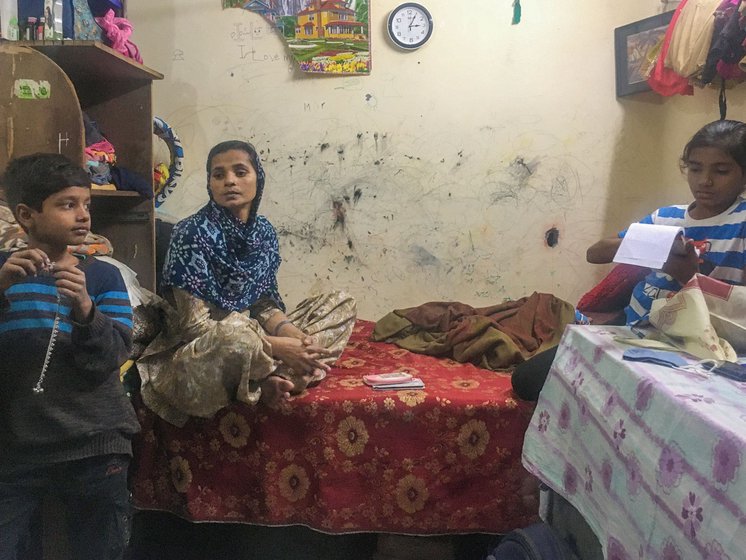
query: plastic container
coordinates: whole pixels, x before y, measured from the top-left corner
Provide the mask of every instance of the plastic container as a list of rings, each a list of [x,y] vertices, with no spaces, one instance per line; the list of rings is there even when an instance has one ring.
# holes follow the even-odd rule
[[[24,35],[24,39],[27,41],[34,41],[36,38],[36,28],[37,18],[30,15],[27,19]]]
[[[19,40],[18,9],[17,0],[0,0],[0,38],[11,40]]]

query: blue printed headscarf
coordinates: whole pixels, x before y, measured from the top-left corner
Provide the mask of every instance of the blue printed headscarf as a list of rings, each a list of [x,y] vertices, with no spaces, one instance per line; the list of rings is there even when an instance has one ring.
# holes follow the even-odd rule
[[[219,144],[212,149],[207,161],[208,181],[208,192],[211,162],[214,155],[234,149],[244,151],[249,154],[257,176],[256,195],[252,204],[249,218],[245,224],[236,218],[226,209],[215,203],[210,192],[210,201],[195,214],[181,221],[174,227],[163,271],[163,287],[171,286],[182,289],[203,300],[229,311],[243,311],[262,298],[271,298],[283,311],[285,307],[279,294],[276,277],[281,260],[276,232],[270,222],[263,216],[256,214],[265,183],[265,174],[255,150],[250,144],[238,141],[230,141]]]

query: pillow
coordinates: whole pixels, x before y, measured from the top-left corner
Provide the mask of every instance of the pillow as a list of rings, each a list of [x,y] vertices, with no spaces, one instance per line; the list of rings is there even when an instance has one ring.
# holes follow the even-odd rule
[[[16,221],[11,211],[4,201],[0,200],[0,251],[7,252],[27,246],[26,245],[26,238],[25,234],[20,226]]]
[[[625,264],[618,264],[593,288],[581,297],[576,308],[583,313],[604,312],[612,312],[623,310],[629,303],[634,287],[649,273],[651,269]]]

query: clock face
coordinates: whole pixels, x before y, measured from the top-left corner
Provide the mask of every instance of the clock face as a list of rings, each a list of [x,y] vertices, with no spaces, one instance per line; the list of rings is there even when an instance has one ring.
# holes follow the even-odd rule
[[[414,49],[423,45],[431,36],[433,29],[433,21],[429,12],[422,5],[415,3],[409,2],[400,5],[390,13],[387,27],[389,35],[393,42],[398,46],[405,49]]]

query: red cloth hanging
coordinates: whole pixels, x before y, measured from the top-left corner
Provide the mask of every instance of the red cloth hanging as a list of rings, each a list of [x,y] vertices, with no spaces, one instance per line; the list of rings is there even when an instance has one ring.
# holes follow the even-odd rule
[[[665,61],[675,26],[681,11],[686,4],[688,0],[682,0],[673,15],[667,30],[665,36],[661,49],[651,73],[648,79],[648,83],[653,90],[658,93],[665,96],[672,96],[677,94],[684,95],[693,95],[693,88],[688,79],[680,75],[671,69],[665,67]]]

